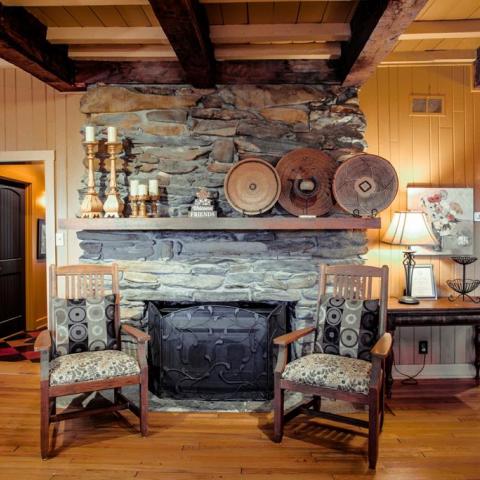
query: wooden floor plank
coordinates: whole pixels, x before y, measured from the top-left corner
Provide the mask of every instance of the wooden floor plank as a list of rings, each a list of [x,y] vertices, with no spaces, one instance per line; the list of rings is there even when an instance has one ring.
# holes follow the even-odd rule
[[[377,479],[384,480],[471,480],[479,478],[480,420],[480,388],[470,380],[446,381],[423,381],[417,386],[396,386],[381,441],[379,461],[375,475],[368,470],[366,459],[366,436],[357,428],[338,428],[330,422],[299,417],[287,425],[283,442],[277,445],[271,441],[271,414],[206,413],[150,413],[150,436],[144,439],[139,435],[137,418],[129,413],[113,414],[69,421],[57,425],[54,436],[53,458],[43,462],[39,455],[39,388],[38,365],[28,362],[0,362],[0,415],[3,427],[0,439],[0,479],[25,478],[32,480],[164,480],[336,480]],[[357,413],[354,417],[365,418],[365,413]]]

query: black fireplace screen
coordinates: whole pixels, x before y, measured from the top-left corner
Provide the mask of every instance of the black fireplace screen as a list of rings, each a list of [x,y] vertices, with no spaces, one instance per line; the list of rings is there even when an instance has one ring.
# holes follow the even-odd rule
[[[276,360],[276,348],[273,344],[273,338],[286,332],[292,306],[288,303],[253,303],[175,304],[164,302],[150,302],[147,307],[149,331],[151,338],[149,345],[149,363],[150,389],[157,395],[178,398],[194,398],[208,400],[260,400],[271,399],[273,394],[273,371]]]

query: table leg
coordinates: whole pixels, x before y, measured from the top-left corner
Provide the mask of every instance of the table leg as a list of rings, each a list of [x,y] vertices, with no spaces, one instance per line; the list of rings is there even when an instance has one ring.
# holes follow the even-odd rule
[[[475,379],[479,384],[480,380],[480,325],[475,325],[474,334],[475,356],[474,367],[475,365],[476,373]]]
[[[394,340],[395,329],[391,329],[390,332],[392,336],[392,349],[389,355],[386,360],[386,370],[385,372],[386,376],[385,380],[386,386],[386,394],[388,399],[391,399],[392,395],[393,383],[394,382],[392,374],[393,367],[394,361],[394,352],[393,348]]]

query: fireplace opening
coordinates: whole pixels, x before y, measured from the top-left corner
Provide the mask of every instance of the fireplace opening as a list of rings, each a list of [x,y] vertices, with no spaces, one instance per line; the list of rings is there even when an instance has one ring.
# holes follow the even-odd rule
[[[270,400],[273,396],[273,372],[277,357],[277,350],[272,339],[289,331],[295,303],[287,302],[258,303],[252,302],[179,303],[165,302],[149,302],[146,309],[149,333],[151,337],[149,344],[149,383],[151,392],[160,397],[219,401],[232,400]]]

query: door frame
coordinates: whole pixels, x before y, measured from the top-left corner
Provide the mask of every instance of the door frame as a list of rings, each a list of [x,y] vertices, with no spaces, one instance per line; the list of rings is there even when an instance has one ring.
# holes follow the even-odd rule
[[[47,299],[50,290],[48,270],[50,265],[56,264],[56,244],[55,240],[56,226],[55,178],[55,150],[29,150],[27,151],[0,151],[0,164],[13,163],[43,163],[45,180],[45,202],[46,246],[47,295]],[[47,319],[50,318],[49,312],[50,308],[49,302],[47,300]]]

